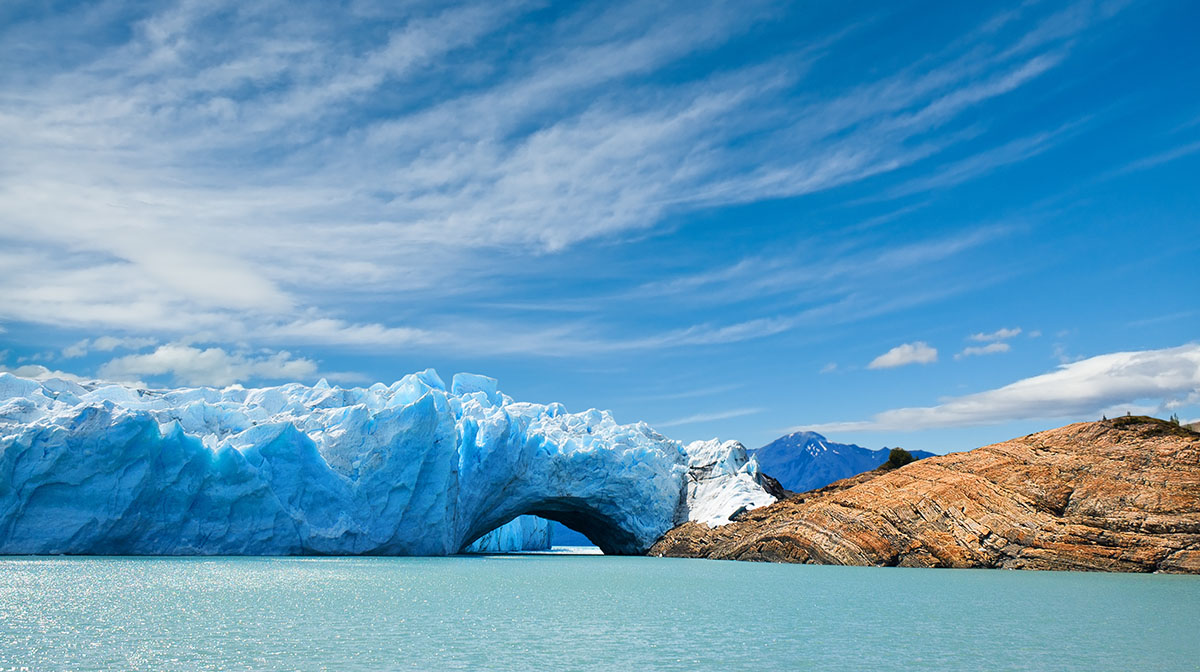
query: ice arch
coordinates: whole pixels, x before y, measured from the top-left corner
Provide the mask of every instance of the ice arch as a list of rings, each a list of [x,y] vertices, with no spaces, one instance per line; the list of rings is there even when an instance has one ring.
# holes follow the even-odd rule
[[[449,391],[434,371],[426,370],[388,385],[343,389],[324,383],[263,388],[144,390],[105,384],[81,385],[61,380],[31,381],[0,373],[0,553],[259,554],[364,554],[439,555],[459,552],[482,535],[522,514],[533,513],[581,529],[609,553],[641,553],[674,524],[693,518],[718,524],[735,510],[771,502],[758,483],[757,467],[738,444],[712,442],[685,447],[642,424],[618,425],[606,411],[567,413],[560,404],[520,404],[498,391],[494,378],[457,374]]]
[[[498,553],[540,551],[552,550],[554,544],[554,540],[550,521],[531,515],[518,517],[482,536],[467,547],[464,552],[469,553]]]
[[[515,515],[497,514],[484,516],[476,520],[471,529],[484,531],[478,535],[508,524],[522,516],[534,516],[559,522],[585,535],[606,554],[635,554],[643,552],[645,548],[636,535],[625,528],[620,521],[607,516],[592,502],[584,498],[572,497],[559,497],[530,501],[524,501],[523,505],[515,502],[507,503],[506,509],[520,512]],[[467,534],[468,545],[474,541],[477,533],[473,531]]]

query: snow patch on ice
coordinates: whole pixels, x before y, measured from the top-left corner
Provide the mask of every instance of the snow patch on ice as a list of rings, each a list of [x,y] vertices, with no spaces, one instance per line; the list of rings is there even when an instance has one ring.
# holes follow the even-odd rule
[[[775,498],[762,489],[757,461],[749,455],[746,448],[739,442],[714,440],[693,442],[687,446],[688,462],[687,491],[685,501],[688,520],[702,522],[711,527],[726,524],[739,513],[773,503]]]

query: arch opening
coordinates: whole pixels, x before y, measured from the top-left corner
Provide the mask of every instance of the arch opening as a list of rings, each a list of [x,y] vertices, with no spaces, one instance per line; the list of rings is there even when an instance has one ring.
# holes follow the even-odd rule
[[[616,521],[593,508],[582,498],[560,497],[545,499],[511,513],[489,518],[477,525],[460,549],[461,553],[483,535],[522,515],[532,515],[561,524],[583,535],[599,548],[605,555],[637,555],[642,552],[637,537],[631,532],[621,527]]]
[[[575,548],[582,552],[589,552],[588,549],[594,549],[599,550],[597,545],[584,534],[557,521],[548,521],[549,537],[552,548],[559,549]]]

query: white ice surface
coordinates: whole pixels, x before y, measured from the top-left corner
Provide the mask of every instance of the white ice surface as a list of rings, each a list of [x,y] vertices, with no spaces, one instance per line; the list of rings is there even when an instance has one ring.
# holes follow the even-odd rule
[[[722,525],[730,522],[730,516],[740,512],[764,506],[776,500],[759,485],[758,462],[748,455],[746,448],[738,441],[707,440],[690,443],[686,449],[689,461],[686,497],[687,519],[704,523],[710,526]]]
[[[561,404],[518,403],[500,392],[494,379],[472,374],[456,374],[449,389],[432,369],[387,385],[345,389],[325,383],[258,388],[144,390],[109,384],[80,384],[59,380],[38,382],[0,373],[0,553],[259,554],[448,554],[462,551],[481,536],[525,513],[557,518],[586,533],[608,552],[639,553],[678,522],[689,519],[719,524],[739,508],[772,501],[754,480],[757,470],[742,450],[706,443],[685,447],[641,423],[619,426],[607,411],[566,412]],[[484,544],[512,542],[512,534],[503,532]]]

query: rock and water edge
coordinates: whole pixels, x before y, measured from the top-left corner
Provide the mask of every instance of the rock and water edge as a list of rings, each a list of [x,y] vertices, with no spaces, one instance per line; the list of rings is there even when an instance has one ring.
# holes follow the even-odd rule
[[[449,387],[430,369],[388,385],[343,389],[325,384],[160,390],[52,379],[38,382],[0,373],[0,554],[342,554],[437,555],[544,548],[551,543],[547,519],[584,532],[607,553],[821,564],[1200,573],[1200,434],[1187,427],[1139,416],[1076,424],[960,453],[924,458],[896,469],[878,467],[887,453],[830,441],[816,434],[793,434],[754,452],[733,441],[679,443],[643,424],[619,425],[604,411],[569,413],[561,405],[516,403],[485,376],[457,374]],[[863,473],[797,494],[805,487],[864,469]],[[782,476],[782,486],[755,458],[755,453]]]
[[[676,528],[656,543],[650,554],[662,556],[844,565],[1146,572],[1200,573],[1200,432],[1161,420],[1135,416],[1069,425],[969,451],[926,458],[893,470],[876,469],[816,490],[787,496],[775,504],[744,513],[729,525],[714,528],[688,523]]]

